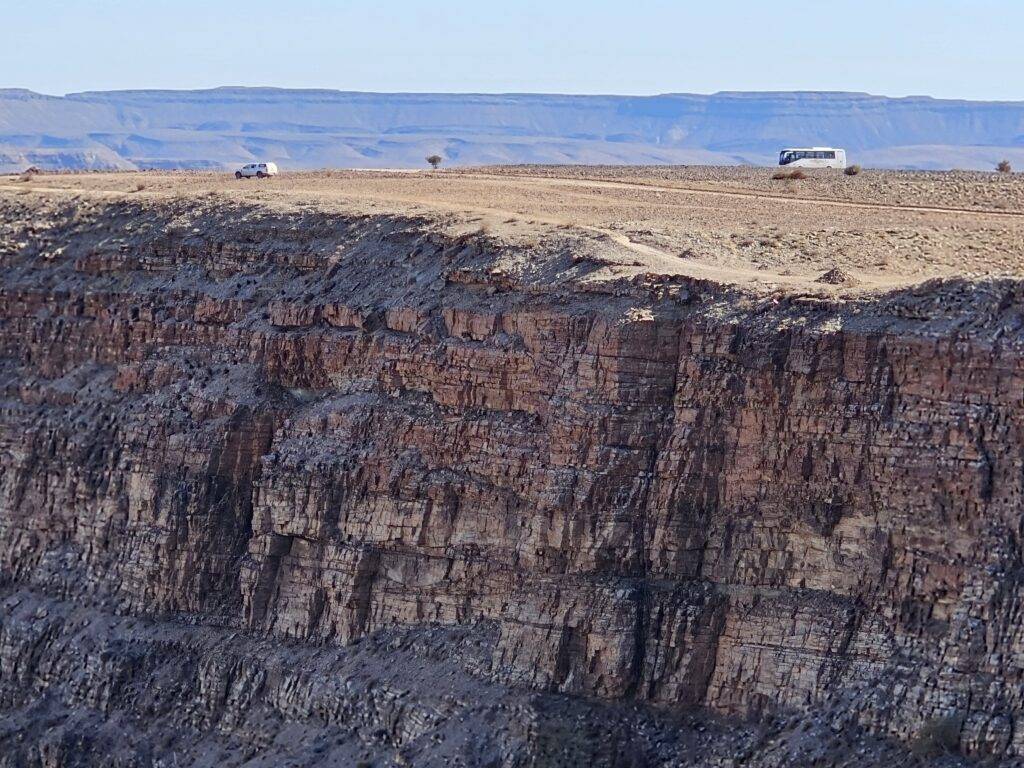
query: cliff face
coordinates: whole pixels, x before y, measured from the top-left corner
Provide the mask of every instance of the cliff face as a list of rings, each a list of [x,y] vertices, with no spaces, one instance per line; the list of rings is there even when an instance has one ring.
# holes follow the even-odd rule
[[[1021,579],[1022,407],[1021,298],[1016,283],[990,283],[965,295],[962,322],[937,324],[921,308],[922,296],[948,306],[964,294],[957,285],[932,285],[913,298],[842,306],[814,300],[736,297],[707,285],[620,283],[569,292],[556,282],[516,283],[494,264],[516,247],[479,236],[450,236],[425,219],[201,209],[195,203],[55,203],[45,227],[33,207],[6,202],[0,292],[0,562],[7,589],[0,635],[0,680],[7,709],[55,696],[64,710],[129,713],[140,731],[168,718],[243,741],[259,731],[254,701],[280,717],[383,729],[393,745],[413,742],[458,709],[433,689],[440,673],[340,692],[316,689],[317,669],[335,645],[382,637],[328,663],[386,669],[411,647],[465,686],[566,693],[739,715],[828,711],[831,724],[909,740],[936,721],[955,722],[955,740],[966,753],[1023,756]],[[515,733],[492,758],[516,754]],[[399,707],[398,681],[416,694]],[[61,741],[53,765],[74,751]]]

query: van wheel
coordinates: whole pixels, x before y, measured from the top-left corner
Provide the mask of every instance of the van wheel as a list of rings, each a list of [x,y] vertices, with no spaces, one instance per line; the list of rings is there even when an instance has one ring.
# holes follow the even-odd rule
[[[234,173],[236,179],[241,179],[242,177],[242,175],[240,171],[236,171],[235,174]]]
[[[257,172],[257,177],[261,179],[266,177],[266,175],[264,172],[260,171]]]

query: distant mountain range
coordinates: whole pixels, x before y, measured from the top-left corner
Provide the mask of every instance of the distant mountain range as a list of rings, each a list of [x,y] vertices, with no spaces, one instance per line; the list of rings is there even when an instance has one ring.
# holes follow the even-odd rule
[[[829,145],[846,147],[851,161],[873,167],[990,169],[1003,157],[1024,168],[1024,102],[983,102],[933,99],[926,97],[889,98],[857,93],[814,92],[675,94],[648,97],[515,94],[395,94],[286,89],[225,87],[207,90],[84,92],[57,98],[21,89],[0,89],[0,172],[14,172],[30,165],[53,169],[226,168],[256,159],[276,161],[283,169],[337,167],[423,167],[425,155],[439,153],[449,165],[516,163],[695,164],[774,164],[780,147]]]

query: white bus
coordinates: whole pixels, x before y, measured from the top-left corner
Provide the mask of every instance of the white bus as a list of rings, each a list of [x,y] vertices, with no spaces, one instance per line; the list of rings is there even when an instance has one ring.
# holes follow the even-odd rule
[[[784,149],[780,152],[779,161],[779,166],[787,166],[795,168],[829,168],[846,169],[846,150],[828,147],[813,147],[811,148],[790,148]]]

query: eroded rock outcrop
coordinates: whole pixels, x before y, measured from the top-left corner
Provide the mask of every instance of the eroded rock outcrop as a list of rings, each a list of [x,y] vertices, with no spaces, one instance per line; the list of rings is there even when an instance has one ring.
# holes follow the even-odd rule
[[[740,295],[692,281],[666,291],[664,281],[577,282],[586,265],[559,240],[537,245],[533,259],[553,265],[551,273],[508,272],[515,247],[481,235],[456,237],[425,219],[217,209],[190,202],[55,204],[45,228],[32,208],[6,201],[0,320],[0,564],[7,586],[61,606],[90,604],[123,622],[136,615],[209,638],[214,626],[303,648],[330,647],[395,629],[488,627],[466,678],[490,685],[742,715],[820,711],[836,725],[911,740],[935,719],[955,719],[957,748],[974,755],[1024,756],[1021,555],[1024,392],[1020,286],[935,284],[913,294],[852,303]],[[45,692],[41,678],[79,679],[78,694],[62,704],[104,711],[103,697],[139,672],[114,654],[99,686],[60,650],[68,640],[28,644],[15,606],[4,617],[3,685]],[[250,696],[265,668],[232,668],[215,697]],[[965,295],[958,318],[935,321],[920,307]],[[214,658],[184,638],[168,652]]]

